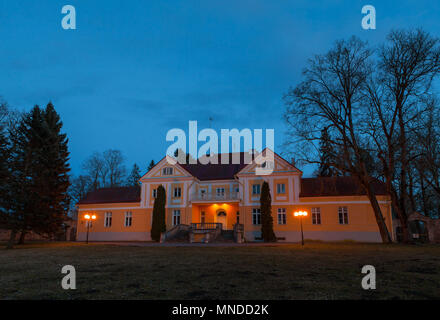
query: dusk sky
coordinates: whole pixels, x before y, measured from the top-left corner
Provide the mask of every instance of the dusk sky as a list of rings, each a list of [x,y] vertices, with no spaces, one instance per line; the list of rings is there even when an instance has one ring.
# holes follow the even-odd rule
[[[199,1],[142,1],[138,0],[112,1],[83,0],[75,1],[39,0],[20,1],[0,0],[0,62],[2,71],[0,77],[0,94],[14,109],[29,110],[35,103],[43,107],[51,100],[60,114],[68,137],[73,174],[81,173],[81,163],[95,151],[103,151],[110,148],[122,150],[129,170],[135,161],[144,173],[151,159],[160,160],[171,143],[165,141],[167,130],[174,128],[187,129],[189,120],[198,120],[199,130],[210,126],[208,118],[213,117],[212,127],[218,130],[222,128],[275,128],[275,151],[282,154],[285,129],[282,117],[284,110],[282,96],[290,86],[295,86],[301,79],[301,72],[312,55],[326,52],[335,40],[357,35],[373,45],[383,41],[391,28],[420,27],[440,37],[440,2],[431,0],[403,1],[224,1],[203,0]],[[369,3],[377,9],[377,30],[361,29],[361,8]],[[61,8],[67,4],[76,6],[77,30],[61,29]]]

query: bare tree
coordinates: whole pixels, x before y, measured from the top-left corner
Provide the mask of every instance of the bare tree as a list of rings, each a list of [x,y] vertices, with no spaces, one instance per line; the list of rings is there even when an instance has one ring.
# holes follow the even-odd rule
[[[376,72],[372,73],[366,87],[366,105],[365,132],[370,136],[382,165],[382,172],[391,198],[394,211],[399,218],[403,231],[404,241],[409,241],[409,232],[407,226],[407,215],[415,208],[414,195],[414,178],[412,174],[411,165],[418,156],[414,149],[414,145],[410,141],[410,137],[421,128],[423,120],[429,109],[427,102],[432,94],[430,90],[433,79],[440,72],[440,49],[438,40],[422,30],[414,31],[393,31],[389,34],[386,44],[380,48],[378,62],[375,68]]]
[[[86,171],[86,175],[90,177],[91,183],[91,189],[94,190],[105,186],[106,169],[104,159],[100,153],[95,152],[85,161],[82,168]]]
[[[113,187],[122,185],[124,181],[126,174],[126,168],[124,164],[124,158],[121,151],[117,150],[109,149],[103,153],[104,162],[108,173],[109,181],[109,187]]]
[[[369,171],[366,155],[371,147],[362,128],[361,124],[363,117],[362,111],[363,95],[367,77],[372,72],[370,59],[372,52],[365,43],[353,37],[347,41],[338,41],[332,49],[325,55],[318,55],[309,61],[308,67],[303,71],[304,81],[285,95],[285,99],[287,106],[285,117],[290,130],[290,144],[295,145],[295,149],[300,150],[300,158],[308,163],[319,163],[316,156],[322,130],[327,129],[331,137],[328,142],[332,147],[337,155],[332,159],[327,159],[327,164],[332,166],[357,178],[360,183],[364,188],[372,206],[383,242],[390,242],[391,238],[386,225],[372,185],[373,180]]]
[[[92,185],[91,177],[86,175],[80,175],[80,176],[72,178],[71,183],[69,190],[70,197],[71,197],[74,203],[76,203],[85,198],[85,197],[92,187],[93,183]]]

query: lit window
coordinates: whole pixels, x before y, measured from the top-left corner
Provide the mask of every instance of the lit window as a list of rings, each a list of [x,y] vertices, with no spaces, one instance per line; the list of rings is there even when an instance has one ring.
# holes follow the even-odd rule
[[[286,223],[286,209],[284,208],[278,208],[278,224],[281,225],[285,225]]]
[[[201,211],[201,223],[205,223],[205,212],[203,211]]]
[[[111,227],[112,223],[112,214],[111,212],[107,212],[105,213],[104,226],[107,227]]]
[[[260,184],[253,184],[252,189],[252,194],[255,195],[259,195],[261,191],[261,187]]]
[[[312,224],[317,225],[321,224],[321,215],[320,208],[318,207],[311,209],[312,215]]]
[[[252,211],[252,221],[253,225],[260,225],[261,223],[261,213],[260,208],[253,208]]]
[[[125,227],[131,227],[132,225],[132,212],[126,212],[125,215]]]
[[[180,220],[181,218],[180,214],[180,210],[173,210],[173,225],[175,226],[180,224]]]
[[[285,192],[285,184],[277,184],[277,193],[280,194],[284,194]]]
[[[348,211],[347,207],[339,207],[338,211],[339,217],[339,224],[348,224]]]
[[[181,189],[180,187],[176,187],[175,189],[174,187],[174,197],[176,198],[180,198],[181,196]]]
[[[173,168],[171,167],[166,167],[164,168],[163,169],[163,175],[172,175],[173,173]]]

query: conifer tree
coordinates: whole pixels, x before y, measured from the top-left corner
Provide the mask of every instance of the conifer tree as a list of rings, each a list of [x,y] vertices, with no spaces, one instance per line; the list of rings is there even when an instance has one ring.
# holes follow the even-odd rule
[[[150,164],[148,166],[147,171],[150,171],[155,165],[155,164],[154,160],[151,160]]]
[[[332,147],[330,141],[330,135],[326,126],[321,132],[320,144],[319,147],[320,157],[318,173],[317,175],[320,177],[329,177],[337,175],[337,173],[334,167],[329,164],[333,160],[333,156]]]
[[[165,215],[166,193],[164,188],[161,184],[157,189],[157,195],[154,201],[153,214],[153,218],[151,230],[151,238],[155,241],[160,241],[161,232],[162,233],[166,231]]]
[[[269,186],[268,182],[263,182],[260,200],[261,223],[262,237],[264,242],[276,242],[277,240],[273,228],[273,221],[271,209],[271,198]]]
[[[135,163],[129,176],[128,175],[127,184],[130,186],[139,186],[139,181],[141,177],[140,170],[139,166]]]

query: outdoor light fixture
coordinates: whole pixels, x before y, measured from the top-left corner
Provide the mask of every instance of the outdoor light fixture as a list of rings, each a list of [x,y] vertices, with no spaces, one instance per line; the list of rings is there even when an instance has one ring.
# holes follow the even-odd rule
[[[85,214],[84,217],[86,219],[87,223],[87,229],[86,244],[88,244],[89,233],[90,223],[91,220],[96,220],[97,216],[93,214],[91,217],[89,214]]]
[[[307,211],[296,211],[295,213],[294,211],[294,216],[300,218],[301,231],[302,245],[303,247],[304,245],[304,239],[303,232],[303,228],[302,221],[304,216],[305,218],[308,214]]]

